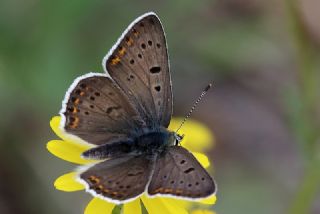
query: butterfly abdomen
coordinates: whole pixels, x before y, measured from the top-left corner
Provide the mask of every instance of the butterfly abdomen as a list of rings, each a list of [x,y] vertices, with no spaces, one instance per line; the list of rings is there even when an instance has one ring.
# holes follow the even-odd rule
[[[172,133],[165,130],[160,131],[155,131],[146,133],[138,136],[133,141],[129,139],[110,142],[104,144],[90,149],[84,152],[82,155],[84,158],[101,160],[103,159],[119,157],[127,154],[138,155],[142,154],[149,155],[153,156],[155,153],[159,153],[163,151],[168,146],[173,144],[170,139],[173,139],[170,137]]]

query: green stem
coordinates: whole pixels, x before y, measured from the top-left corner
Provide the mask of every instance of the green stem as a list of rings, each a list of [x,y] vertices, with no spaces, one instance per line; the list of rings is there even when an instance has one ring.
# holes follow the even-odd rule
[[[295,197],[289,210],[289,214],[303,214],[310,213],[310,209],[319,190],[320,186],[319,179],[320,181],[320,165],[319,161],[314,161],[314,163],[310,163],[310,165],[307,169],[305,173],[304,177],[299,187]]]
[[[301,108],[300,112],[301,118],[301,123],[303,123],[303,131],[302,136],[304,147],[308,155],[313,152],[313,148],[317,138],[318,138],[317,122],[313,116],[317,110],[318,83],[317,78],[316,60],[315,57],[316,56],[314,46],[310,41],[307,31],[301,19],[299,8],[299,2],[296,0],[286,0],[289,17],[291,22],[294,39],[297,51],[297,57],[299,68],[297,73],[300,89],[300,94],[299,95],[301,103]]]
[[[301,92],[303,97],[304,105],[308,107],[306,110],[310,110],[313,111],[312,107],[315,107],[316,101],[315,99],[317,91],[317,84],[315,64],[315,52],[314,47],[311,43],[305,26],[300,16],[299,3],[297,0],[286,0],[289,16],[291,23],[294,36],[294,40],[297,50],[297,58],[299,67],[298,72],[299,81],[301,88]]]
[[[112,214],[121,214],[122,213],[122,209],[123,205],[121,203],[120,205],[116,205],[112,212]]]
[[[296,132],[298,138],[303,146],[306,164],[305,174],[300,184],[289,209],[289,213],[294,214],[302,214],[309,213],[313,202],[320,188],[320,161],[317,157],[319,151],[316,143],[319,138],[319,134],[320,126],[319,128],[313,115],[318,107],[316,102],[317,100],[317,89],[318,85],[317,80],[317,74],[315,54],[315,50],[309,38],[306,30],[299,13],[299,2],[296,0],[286,0],[286,5],[288,10],[288,14],[292,25],[294,40],[297,50],[297,58],[299,65],[298,73],[299,83],[299,94],[301,106],[299,114],[299,126],[302,131]]]

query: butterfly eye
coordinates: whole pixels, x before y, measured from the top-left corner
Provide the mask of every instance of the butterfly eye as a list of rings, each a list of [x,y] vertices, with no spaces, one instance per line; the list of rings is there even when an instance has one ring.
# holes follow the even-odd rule
[[[176,133],[174,133],[174,135],[175,141],[174,139],[175,145],[179,145],[182,140],[184,136],[185,135],[180,135]]]

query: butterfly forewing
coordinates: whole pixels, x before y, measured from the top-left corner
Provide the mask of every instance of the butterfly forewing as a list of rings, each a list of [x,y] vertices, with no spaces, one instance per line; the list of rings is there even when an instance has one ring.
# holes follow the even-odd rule
[[[155,165],[154,172],[150,183],[148,187],[148,194],[151,195],[161,194],[166,195],[171,195],[180,197],[195,198],[193,199],[207,197],[215,193],[216,186],[213,180],[210,176],[206,171],[194,157],[193,155],[181,146],[174,146],[170,147],[163,153],[158,155]]]
[[[151,13],[139,18],[132,23],[111,52],[104,60],[104,66],[110,75],[127,94],[134,105],[146,122],[148,127],[156,127],[160,125],[168,127],[170,121],[172,110],[172,101],[171,82],[168,61],[167,47],[163,29],[159,19],[155,14]]]
[[[68,98],[64,107],[61,112],[65,118],[64,129],[69,133],[73,134],[90,143],[98,145],[104,144],[112,140],[130,137],[134,135],[140,129],[143,124],[143,122],[138,113],[132,106],[122,91],[109,77],[100,75],[90,75],[79,79],[75,83],[74,87],[70,90]]]
[[[93,166],[80,174],[80,179],[87,184],[88,191],[95,195],[99,195],[107,199],[110,199],[116,202],[122,202],[136,197],[143,193],[149,180],[153,161],[147,158],[143,155],[139,156],[128,156],[104,161]]]

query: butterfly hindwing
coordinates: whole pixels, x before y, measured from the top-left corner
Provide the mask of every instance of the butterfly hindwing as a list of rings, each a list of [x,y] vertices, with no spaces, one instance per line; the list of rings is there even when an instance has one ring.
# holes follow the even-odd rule
[[[164,195],[170,195],[179,197],[194,198],[194,199],[207,197],[215,193],[216,186],[213,180],[203,167],[200,164],[193,155],[181,146],[170,146],[166,151],[161,154],[159,154],[156,160],[154,172],[152,176],[151,181],[148,187],[148,194],[151,195],[161,194]]]
[[[67,132],[77,136],[89,143],[99,145],[104,144],[112,140],[126,138],[134,135],[136,131],[140,129],[143,122],[138,113],[130,103],[127,98],[121,90],[109,77],[102,75],[94,75],[92,74],[78,78],[70,89],[66,98],[65,104],[60,114],[65,118],[63,127]]]
[[[142,154],[141,156],[129,156],[112,159],[101,162],[93,166],[80,174],[80,178],[82,182],[85,182],[88,191],[94,195],[98,195],[111,200],[118,203],[135,198],[144,192],[147,184],[149,180],[152,169],[152,165],[153,161]]]
[[[104,59],[103,64],[110,75],[127,94],[136,108],[143,117],[149,127],[153,127],[161,125],[168,128],[172,112],[172,103],[171,80],[169,69],[166,41],[163,29],[159,19],[155,14],[149,13],[139,18],[130,25],[118,42],[111,51]]]

